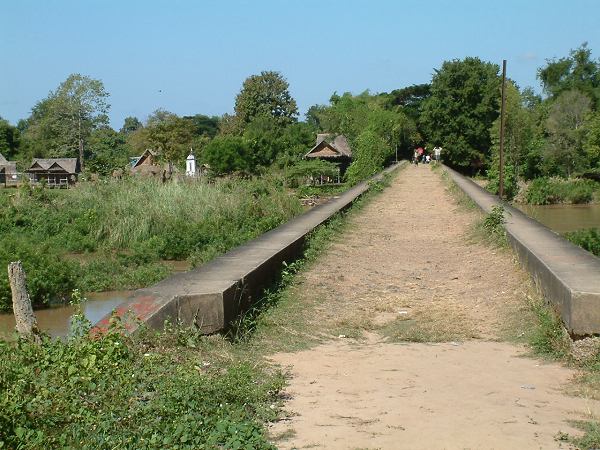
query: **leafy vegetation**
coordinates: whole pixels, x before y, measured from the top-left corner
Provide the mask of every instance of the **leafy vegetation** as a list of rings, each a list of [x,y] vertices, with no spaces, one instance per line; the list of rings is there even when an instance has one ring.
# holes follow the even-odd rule
[[[88,324],[80,314],[74,321],[73,337],[66,341],[43,338],[41,345],[22,340],[12,342],[0,341],[0,388],[3,393],[0,399],[0,448],[42,449],[49,448],[95,449],[102,448],[147,449],[174,448],[184,449],[243,448],[273,448],[266,439],[262,423],[277,417],[278,393],[285,381],[280,373],[267,371],[261,366],[238,360],[223,363],[207,349],[205,340],[190,330],[170,330],[157,334],[149,331],[137,338],[123,337],[116,321],[106,335],[90,336]]]
[[[159,183],[152,180],[130,179],[121,182],[102,183],[84,183],[67,191],[48,190],[26,186],[11,195],[0,196],[0,229],[5,243],[0,250],[0,264],[5,266],[11,260],[21,259],[28,275],[32,299],[37,304],[47,304],[50,300],[64,298],[75,286],[83,291],[138,287],[150,284],[165,276],[169,271],[160,261],[166,259],[189,260],[196,266],[284,222],[302,210],[296,198],[286,193],[282,185],[271,180],[220,180],[214,183]],[[10,309],[10,294],[7,277],[4,273],[0,278],[0,308]]]
[[[569,179],[540,177],[533,180],[526,189],[525,196],[527,203],[538,205],[542,205],[560,203],[572,203],[574,204],[587,203],[593,200],[595,191],[600,189],[600,184],[591,180],[577,179]]]
[[[434,75],[431,84],[431,95],[423,104],[423,110],[419,119],[421,126],[425,130],[428,142],[434,145],[440,145],[445,149],[444,160],[452,166],[467,171],[475,172],[487,166],[489,162],[491,142],[489,130],[498,113],[498,89],[500,85],[500,79],[498,75],[499,67],[495,64],[484,62],[477,58],[468,57],[463,60],[446,61]]]
[[[568,240],[577,245],[597,256],[600,256],[600,228],[590,228],[588,229],[583,229],[565,233],[564,235]]]

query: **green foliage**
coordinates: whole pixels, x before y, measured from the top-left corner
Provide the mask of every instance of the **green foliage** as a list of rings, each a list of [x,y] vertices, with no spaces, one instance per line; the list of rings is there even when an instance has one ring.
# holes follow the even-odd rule
[[[129,116],[124,119],[124,122],[122,127],[119,131],[122,135],[127,135],[143,127],[142,123],[135,117]]]
[[[587,203],[593,200],[595,190],[599,188],[599,184],[591,180],[577,179],[566,179],[541,177],[533,180],[528,187],[525,196],[527,203],[537,205],[541,205],[561,203],[572,203],[574,204]]]
[[[511,201],[518,192],[518,184],[514,166],[511,164],[504,164],[503,179],[504,198]],[[496,195],[499,195],[499,186],[500,182],[499,167],[499,163],[495,160],[486,174],[489,181],[486,187],[488,191]]]
[[[346,173],[346,179],[351,184],[364,180],[382,170],[385,161],[390,152],[389,147],[381,137],[373,131],[367,130],[360,134],[355,142],[353,155],[354,159]]]
[[[0,153],[6,158],[10,160],[15,156],[18,150],[19,145],[20,141],[20,133],[17,127],[12,126],[9,122],[5,120],[0,117]]]
[[[485,217],[483,221],[483,226],[486,230],[492,234],[503,235],[505,234],[504,224],[506,223],[504,216],[505,212],[504,207],[500,205],[497,205],[492,207],[491,211]]]
[[[536,300],[530,299],[530,306],[537,318],[537,326],[533,328],[530,338],[530,345],[536,354],[554,358],[564,358],[569,354],[570,348],[570,338],[563,325],[559,314],[549,305],[540,300]]]
[[[138,154],[149,148],[159,153],[160,158],[166,161],[178,163],[182,163],[189,153],[194,138],[195,127],[192,122],[167,111],[159,109],[149,116],[145,127],[139,129],[134,133],[131,134],[128,141]]]
[[[585,129],[583,126],[587,115],[590,111],[591,100],[585,95],[577,91],[573,90],[561,93],[552,105],[546,124],[546,128],[549,135],[545,150],[546,164],[546,172],[550,174],[556,174],[569,177],[575,171],[588,167],[589,163],[581,151],[582,147]]]
[[[450,166],[473,171],[485,167],[489,161],[491,143],[489,131],[498,114],[500,80],[498,74],[498,65],[484,62],[477,58],[468,57],[463,60],[446,61],[434,75],[431,84],[431,95],[424,103],[420,123],[425,131],[428,141],[444,148],[444,159]]]
[[[56,157],[82,157],[93,130],[108,125],[108,119],[107,115],[110,105],[106,102],[109,95],[105,90],[102,81],[78,74],[72,74],[59,87],[46,98],[36,104],[32,110],[31,116],[27,120],[26,128],[23,138],[27,153],[31,156]]]
[[[253,172],[256,168],[253,158],[252,152],[249,144],[244,138],[237,136],[223,135],[225,136],[218,136],[207,145],[203,151],[202,156],[202,160],[208,164],[213,172],[217,174],[222,174],[234,172]]]
[[[79,266],[74,262],[61,260],[57,256],[58,250],[48,242],[32,240],[20,233],[14,231],[9,233],[2,233],[2,244],[0,248],[0,265],[3,269],[0,278],[0,311],[9,311],[12,306],[12,298],[6,268],[10,262],[21,261],[27,276],[27,284],[29,293],[35,306],[48,305],[51,301],[64,300],[73,289],[78,286]]]
[[[591,170],[600,170],[600,112],[596,112],[588,115],[585,129],[583,133],[583,149]],[[600,177],[598,177],[599,181]]]
[[[247,78],[244,82],[242,88],[235,101],[235,113],[243,129],[246,124],[257,118],[264,118],[273,119],[279,126],[285,126],[296,121],[298,113],[296,102],[291,96],[289,92],[289,84],[279,72],[269,71],[264,71],[259,75],[253,75]]]
[[[591,228],[587,229],[583,229],[565,233],[564,236],[566,238],[571,242],[579,246],[597,256],[600,256],[600,228]]]
[[[431,94],[431,84],[420,84],[394,90],[387,95],[387,101],[390,106],[401,106],[403,111],[416,122],[419,116],[421,107],[424,101],[428,99]]]
[[[542,83],[545,91],[553,98],[558,97],[561,93],[571,90],[576,90],[585,94],[590,98],[595,100],[596,106],[600,100],[600,61],[595,61],[591,59],[591,49],[587,48],[587,43],[583,43],[578,49],[571,50],[569,56],[558,59],[548,60],[546,66],[538,70],[538,77]]]
[[[191,259],[198,264],[226,251],[284,222],[301,211],[300,202],[286,193],[282,185],[269,179],[255,180],[221,180],[211,184],[200,182],[163,184],[150,180],[133,178],[120,182],[83,183],[66,191],[24,188],[12,197],[0,196],[0,233],[3,237],[0,252],[0,263],[6,267],[7,262],[22,259],[29,278],[29,287],[34,302],[40,304],[67,296],[75,286],[83,291],[139,287],[151,284],[167,274],[167,268],[159,263],[161,259]],[[0,308],[10,308],[10,295],[6,272],[0,272]],[[68,252],[93,253],[76,261]]]
[[[89,141],[89,145],[87,151],[89,155],[86,170],[92,173],[96,173],[104,176],[109,175],[116,169],[127,167],[131,151],[130,147],[126,144],[126,138],[122,133],[118,133],[110,128],[101,128],[92,132]]]
[[[272,407],[284,382],[280,374],[268,374],[254,364],[233,362],[223,367],[209,363],[202,354],[193,348],[192,335],[174,342],[161,335],[147,335],[143,341],[122,337],[116,321],[108,333],[91,338],[87,332],[89,324],[84,321],[76,321],[75,336],[66,341],[43,338],[41,346],[25,341],[8,342],[0,341],[0,388],[4,394],[0,397],[0,441],[9,448],[35,449],[48,448],[96,449],[101,448],[145,449],[177,448],[181,449],[246,448],[272,448],[266,438],[262,423],[277,416]]]
[[[285,174],[289,184],[296,185],[300,183],[304,184],[307,180],[314,179],[321,176],[334,178],[339,175],[339,167],[334,163],[318,159],[312,159],[308,160],[302,160],[293,165],[288,167]]]

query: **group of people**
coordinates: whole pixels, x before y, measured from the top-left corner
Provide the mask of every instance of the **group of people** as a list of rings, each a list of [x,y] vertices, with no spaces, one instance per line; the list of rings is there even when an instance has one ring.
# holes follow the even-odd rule
[[[438,146],[433,148],[433,159],[431,154],[427,150],[427,148],[419,147],[415,149],[412,162],[416,165],[420,162],[424,164],[429,164],[432,160],[439,161],[441,160],[441,156],[442,148]]]

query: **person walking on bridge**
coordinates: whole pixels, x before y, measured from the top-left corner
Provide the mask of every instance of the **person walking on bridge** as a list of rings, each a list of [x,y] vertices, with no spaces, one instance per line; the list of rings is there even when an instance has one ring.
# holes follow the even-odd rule
[[[416,165],[414,166],[418,166],[419,156],[418,150],[416,148],[413,155],[413,160],[412,162]]]

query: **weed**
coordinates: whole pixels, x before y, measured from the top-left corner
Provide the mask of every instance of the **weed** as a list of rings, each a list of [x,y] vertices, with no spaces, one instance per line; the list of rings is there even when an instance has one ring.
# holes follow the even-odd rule
[[[534,312],[537,323],[530,336],[530,345],[535,354],[556,359],[566,358],[570,352],[570,338],[563,325],[559,314],[541,299],[536,299],[528,297],[530,308]]]
[[[600,228],[589,228],[565,233],[564,236],[566,238],[571,242],[579,246],[597,256],[600,256]]]

